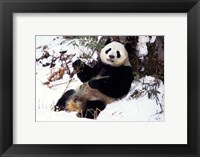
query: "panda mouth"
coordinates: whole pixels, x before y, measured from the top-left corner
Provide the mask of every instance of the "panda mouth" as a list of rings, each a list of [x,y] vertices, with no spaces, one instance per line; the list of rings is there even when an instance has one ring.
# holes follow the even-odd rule
[[[113,63],[114,61],[115,60],[109,59],[107,59],[107,61]]]

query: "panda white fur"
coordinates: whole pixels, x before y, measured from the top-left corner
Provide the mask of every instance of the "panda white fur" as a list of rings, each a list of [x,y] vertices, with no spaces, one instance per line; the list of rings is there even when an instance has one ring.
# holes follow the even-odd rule
[[[69,112],[73,111],[77,111],[77,116],[80,117],[92,118],[93,119],[97,117],[100,112],[104,109],[106,105],[111,103],[124,96],[129,92],[133,79],[133,74],[131,66],[129,62],[128,54],[126,46],[118,42],[107,42],[105,46],[100,53],[100,59],[97,64],[93,67],[88,66],[79,60],[75,61],[72,65],[75,70],[78,71],[77,75],[79,79],[84,83],[75,90],[70,90],[63,94],[61,98],[60,98],[55,106],[55,111],[65,110]]]
[[[105,64],[112,65],[110,66],[116,67],[124,65],[126,66],[130,66],[128,55],[128,54],[127,50],[126,50],[124,45],[118,42],[115,42],[115,41],[107,45],[101,50],[100,57],[101,61]]]

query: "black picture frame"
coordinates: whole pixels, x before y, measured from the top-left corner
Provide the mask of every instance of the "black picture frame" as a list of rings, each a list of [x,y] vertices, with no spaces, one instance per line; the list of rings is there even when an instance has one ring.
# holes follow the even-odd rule
[[[144,157],[149,156],[194,157],[200,157],[200,117],[199,94],[200,85],[198,80],[200,77],[199,67],[200,55],[197,53],[200,52],[200,4],[199,0],[83,0],[85,1],[77,0],[0,0],[0,153],[2,157],[11,156],[33,156],[71,156],[75,157],[80,156],[102,156],[106,157],[117,156],[133,156],[137,157],[140,156]],[[187,33],[188,37],[187,42],[188,46],[187,59],[188,64],[187,69],[187,74],[188,118],[188,144],[182,145],[177,144],[149,145],[52,145],[29,145],[13,144],[13,13],[64,13],[78,12],[86,12],[91,13],[95,12],[114,13],[126,13],[130,12],[141,13],[187,13],[188,26]]]

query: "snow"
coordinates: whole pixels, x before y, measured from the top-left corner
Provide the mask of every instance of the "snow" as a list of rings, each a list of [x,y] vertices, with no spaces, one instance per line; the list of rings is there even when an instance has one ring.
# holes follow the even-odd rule
[[[148,36],[139,36],[138,41],[136,48],[138,57],[141,57],[139,58],[144,59],[142,58],[148,54],[147,46],[146,43],[150,42],[148,43],[154,43],[156,39],[156,36],[151,36],[151,38]]]
[[[107,105],[105,109],[100,113],[96,120],[93,120],[85,118],[79,118],[76,116],[76,112],[68,112],[64,111],[56,112],[53,111],[53,107],[61,96],[65,91],[71,89],[75,89],[82,84],[75,74],[72,78],[67,74],[63,75],[61,79],[53,81],[48,84],[44,84],[49,81],[47,80],[52,70],[55,71],[61,68],[61,61],[57,60],[56,62],[56,66],[52,68],[47,67],[43,67],[42,64],[50,61],[52,57],[49,57],[41,60],[42,63],[36,62],[36,121],[165,121],[164,102],[164,85],[162,81],[158,80],[151,76],[146,76],[138,80],[134,80],[132,84],[131,88],[128,94],[123,98],[112,103]],[[86,53],[91,53],[91,51],[86,48],[81,46],[77,47],[71,45],[72,39],[66,39],[61,36],[36,36],[36,58],[41,57],[44,51],[48,51],[50,54],[55,56],[55,54],[60,55],[59,51],[67,51],[66,54],[68,55],[75,54],[71,59],[73,61],[77,59],[81,54]],[[148,93],[144,90],[145,84],[151,85],[155,85],[156,81],[159,85],[157,87],[158,94],[157,97],[157,102],[155,97],[151,98],[148,97]],[[144,44],[146,42],[155,42],[155,37],[150,38],[141,38],[140,42]],[[96,52],[92,58],[96,60],[97,56],[98,56]],[[72,69],[71,63],[69,63],[69,68],[72,73]],[[80,42],[76,39],[75,39],[76,43]],[[136,91],[137,94],[133,95]]]

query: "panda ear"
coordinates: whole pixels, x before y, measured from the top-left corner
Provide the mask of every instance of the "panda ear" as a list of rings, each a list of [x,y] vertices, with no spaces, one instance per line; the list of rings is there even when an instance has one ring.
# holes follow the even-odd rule
[[[104,45],[106,46],[107,45],[110,43],[111,43],[111,38],[108,38],[105,43]]]
[[[125,46],[126,51],[130,54],[131,53],[133,52],[133,49],[130,43],[126,43]]]

